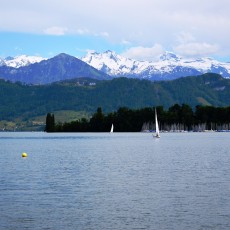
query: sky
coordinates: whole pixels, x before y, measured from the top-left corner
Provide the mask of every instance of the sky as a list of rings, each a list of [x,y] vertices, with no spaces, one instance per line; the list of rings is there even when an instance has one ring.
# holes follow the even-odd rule
[[[52,57],[60,53],[66,53],[78,57],[84,56],[88,51],[103,52],[107,50],[111,50],[126,57],[138,60],[154,60],[161,54],[166,51],[172,52],[183,57],[189,58],[210,57],[222,61],[230,61],[230,0],[83,0],[32,0],[1,0],[0,9],[0,57],[15,56],[24,54],[41,56],[47,58]]]

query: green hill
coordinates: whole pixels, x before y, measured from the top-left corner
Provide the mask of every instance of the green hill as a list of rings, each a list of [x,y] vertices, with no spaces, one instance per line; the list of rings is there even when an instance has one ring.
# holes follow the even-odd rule
[[[47,85],[37,86],[33,86],[23,85],[19,83],[10,83],[0,79],[0,121],[14,121],[15,124],[36,122],[36,117],[40,117],[37,121],[45,121],[45,116],[48,112],[63,111],[68,111],[65,115],[67,121],[72,120],[76,117],[71,115],[74,111],[81,112],[86,117],[95,112],[98,107],[102,107],[105,113],[117,110],[120,107],[139,108],[156,106],[161,105],[166,108],[171,106],[176,103],[180,104],[184,103],[194,107],[197,105],[230,106],[230,80],[222,78],[219,74],[207,74],[196,77],[190,77],[182,78],[172,81],[152,82],[144,80],[121,78],[111,80],[99,81],[91,79],[78,79],[55,83]]]

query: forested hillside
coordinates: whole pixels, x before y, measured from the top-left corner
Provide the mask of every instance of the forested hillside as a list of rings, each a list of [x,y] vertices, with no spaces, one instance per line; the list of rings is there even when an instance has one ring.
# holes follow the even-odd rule
[[[124,107],[120,108],[115,112],[104,114],[100,106],[90,119],[86,119],[84,118],[70,122],[60,123],[55,122],[55,115],[48,113],[46,117],[46,126],[45,131],[48,132],[109,132],[113,123],[114,131],[119,132],[131,132],[150,131],[155,130],[155,108],[158,113],[159,127],[161,131],[171,131],[175,132],[182,131],[196,131],[198,132],[210,130],[222,131],[226,131],[230,129],[230,106],[226,107],[198,106],[194,110],[188,105],[184,104],[180,105],[176,104],[166,110],[161,106],[153,108],[149,107],[134,110]]]
[[[26,120],[36,116],[45,115],[49,112],[53,112],[63,110],[84,111],[92,115],[98,107],[101,107],[105,113],[115,111],[121,107],[127,107],[131,109],[158,106],[162,106],[166,109],[175,104],[188,104],[193,108],[197,105],[230,106],[230,80],[222,78],[220,75],[212,74],[206,74],[196,77],[190,77],[178,79],[173,81],[155,82],[151,82],[146,80],[142,80],[122,78],[102,81],[98,81],[90,79],[79,79],[40,86],[33,86],[23,85],[19,83],[14,84],[3,80],[0,81],[0,120],[14,120],[18,118]]]

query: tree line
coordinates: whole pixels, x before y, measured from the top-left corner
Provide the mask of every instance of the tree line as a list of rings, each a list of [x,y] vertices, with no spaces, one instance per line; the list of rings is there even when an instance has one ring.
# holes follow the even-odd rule
[[[176,103],[181,105],[182,103],[189,104],[194,110],[196,105],[210,105],[219,107],[230,106],[230,80],[223,78],[219,75],[209,73],[199,76],[181,78],[172,81],[152,82],[145,80],[122,78],[116,78],[109,81],[95,81],[91,79],[77,79],[45,85],[25,85],[18,83],[11,83],[0,79],[0,120],[14,121],[18,122],[19,120],[26,121],[38,116],[42,116],[51,111],[59,111],[63,110],[82,111],[91,114],[95,112],[100,104],[103,109],[103,113],[108,113],[112,111],[116,111],[121,107],[127,107],[131,109],[139,109],[156,105],[161,105],[168,109],[168,108]],[[90,84],[95,82],[95,86]]]
[[[114,125],[114,132],[138,132],[148,130],[155,130],[155,107],[148,107],[140,109],[130,109],[126,107],[120,107],[117,111],[106,114],[104,114],[101,107],[99,107],[89,120],[82,118],[82,119],[66,123],[55,122],[54,114],[48,113],[46,119],[46,126],[45,131],[48,132],[109,132],[112,124]],[[178,105],[180,104],[175,104],[165,111],[162,105],[156,107],[160,129],[163,131],[172,131],[183,130],[187,131],[222,130],[230,130],[230,107],[196,106],[194,110],[187,104]]]

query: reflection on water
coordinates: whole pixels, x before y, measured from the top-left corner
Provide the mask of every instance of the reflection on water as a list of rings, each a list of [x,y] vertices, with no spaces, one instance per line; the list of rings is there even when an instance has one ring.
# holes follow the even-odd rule
[[[0,229],[132,229],[230,229],[230,174],[229,133],[163,133],[160,139],[154,139],[150,133],[75,133],[61,134],[33,133],[0,133],[1,156],[0,165]],[[22,151],[28,154],[27,158],[21,158]]]

